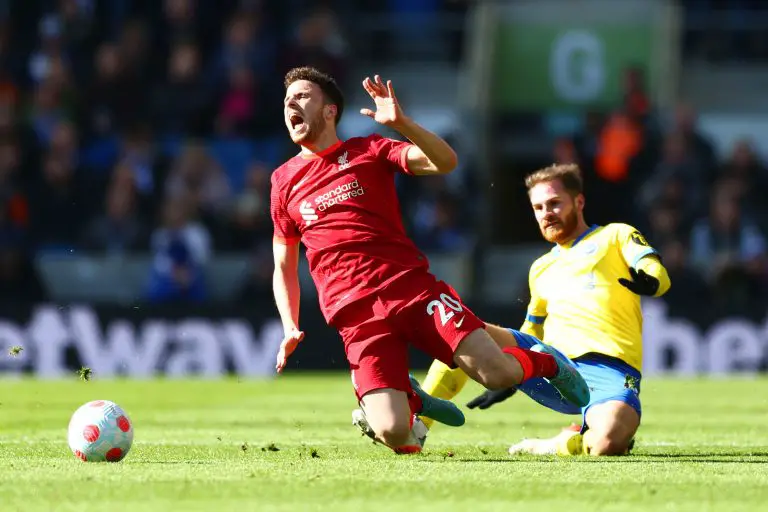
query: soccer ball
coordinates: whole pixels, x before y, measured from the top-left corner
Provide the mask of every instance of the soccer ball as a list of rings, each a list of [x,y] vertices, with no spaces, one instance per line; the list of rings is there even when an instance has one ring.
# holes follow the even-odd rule
[[[118,462],[126,456],[132,446],[133,438],[133,427],[131,421],[121,407],[111,401],[103,400],[98,400],[84,404],[75,411],[69,423],[68,430],[68,444],[74,455],[83,461],[94,462]]]

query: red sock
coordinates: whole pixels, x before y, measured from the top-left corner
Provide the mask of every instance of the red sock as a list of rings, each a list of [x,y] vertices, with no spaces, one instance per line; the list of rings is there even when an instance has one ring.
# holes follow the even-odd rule
[[[503,347],[503,352],[512,356],[519,362],[523,370],[523,375],[522,382],[535,377],[543,377],[547,378],[554,377],[557,373],[558,369],[557,364],[553,356],[548,354],[536,352],[518,347]]]
[[[423,407],[422,400],[415,392],[411,390],[408,394],[408,400],[411,412],[410,419],[410,425],[412,428],[413,420],[413,416],[418,415],[421,411]]]

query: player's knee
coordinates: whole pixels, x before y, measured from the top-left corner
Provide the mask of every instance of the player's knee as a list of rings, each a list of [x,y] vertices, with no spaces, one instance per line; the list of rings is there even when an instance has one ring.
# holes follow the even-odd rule
[[[410,431],[410,426],[408,422],[398,421],[393,420],[382,423],[376,426],[375,432],[377,437],[386,444],[391,447],[397,447],[405,445],[408,439]]]
[[[595,456],[614,456],[626,454],[628,449],[629,441],[614,435],[606,434],[607,435],[592,436],[589,440],[589,444],[587,448],[588,454]]]

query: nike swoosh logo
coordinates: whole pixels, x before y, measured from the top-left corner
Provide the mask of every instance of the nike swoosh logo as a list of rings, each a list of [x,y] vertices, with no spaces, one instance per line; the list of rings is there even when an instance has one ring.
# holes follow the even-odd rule
[[[462,325],[466,317],[462,317],[460,320],[454,322],[454,324],[456,328],[460,328]]]

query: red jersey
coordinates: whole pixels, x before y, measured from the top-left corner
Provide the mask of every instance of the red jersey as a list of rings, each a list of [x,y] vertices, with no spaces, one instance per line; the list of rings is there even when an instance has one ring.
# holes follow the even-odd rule
[[[288,244],[301,241],[305,245],[310,271],[318,292],[321,309],[328,323],[346,305],[375,292],[404,274],[415,269],[428,270],[427,258],[406,235],[402,222],[400,208],[395,186],[395,172],[411,174],[407,167],[406,152],[412,144],[372,135],[364,138],[354,138],[339,143],[316,155],[297,155],[279,167],[272,175],[271,208],[275,241]]]

